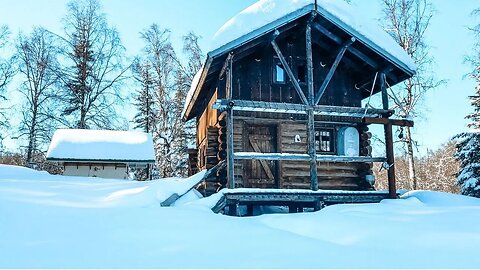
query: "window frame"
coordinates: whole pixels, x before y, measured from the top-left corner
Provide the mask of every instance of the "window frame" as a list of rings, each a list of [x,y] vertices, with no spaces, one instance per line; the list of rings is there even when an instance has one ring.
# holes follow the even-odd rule
[[[279,58],[280,57],[275,56],[273,57],[272,76],[273,84],[276,84],[283,85],[287,83],[287,76],[285,68],[281,62]],[[281,81],[278,80],[278,70],[280,67],[283,71],[283,80]]]
[[[328,155],[335,155],[337,154],[336,139],[336,129],[333,127],[316,127],[315,130],[315,149],[317,154]],[[321,140],[321,137],[326,135],[321,135],[322,132],[328,132],[329,134],[330,140],[328,140],[329,144],[328,143],[329,150],[322,150],[321,147],[321,143],[326,141]]]

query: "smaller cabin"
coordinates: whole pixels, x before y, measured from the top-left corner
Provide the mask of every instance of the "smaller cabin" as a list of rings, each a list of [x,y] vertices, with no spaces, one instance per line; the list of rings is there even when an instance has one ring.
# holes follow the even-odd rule
[[[47,161],[59,163],[63,168],[63,175],[123,179],[128,179],[128,168],[141,168],[148,169],[150,164],[155,164],[155,159],[153,141],[150,135],[142,132],[101,130],[67,129],[58,129],[54,134],[47,153]]]

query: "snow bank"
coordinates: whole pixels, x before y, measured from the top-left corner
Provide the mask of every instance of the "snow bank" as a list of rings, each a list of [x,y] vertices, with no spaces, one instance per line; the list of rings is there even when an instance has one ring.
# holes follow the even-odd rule
[[[89,160],[126,161],[149,162],[154,162],[154,150],[152,138],[149,134],[141,132],[127,131],[95,130],[73,129],[58,129],[54,134],[47,153],[47,159],[56,160]]]
[[[399,200],[386,200],[376,204],[354,204],[329,206],[318,212],[291,214],[275,214],[244,218],[232,217],[212,213],[209,209],[215,202],[215,197],[196,200],[194,191],[177,202],[178,207],[160,207],[160,203],[167,195],[184,190],[194,179],[169,179],[142,182],[76,177],[52,176],[13,166],[0,166],[0,268],[297,268],[479,268],[480,228],[480,200],[457,195],[426,191],[418,191],[405,194]]]

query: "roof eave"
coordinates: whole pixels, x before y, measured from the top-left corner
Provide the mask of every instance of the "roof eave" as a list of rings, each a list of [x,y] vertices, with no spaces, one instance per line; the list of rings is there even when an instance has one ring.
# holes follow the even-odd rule
[[[46,160],[52,162],[68,162],[89,163],[124,163],[128,164],[133,163],[137,164],[141,163],[148,164],[155,163],[155,159],[141,160],[130,160],[110,159],[84,159],[64,158],[55,158],[47,157]]]

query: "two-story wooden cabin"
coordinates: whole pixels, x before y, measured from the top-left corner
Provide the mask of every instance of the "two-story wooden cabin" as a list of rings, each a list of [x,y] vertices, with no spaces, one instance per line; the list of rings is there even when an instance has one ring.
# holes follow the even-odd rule
[[[226,23],[215,35],[213,45],[202,68],[195,77],[185,105],[184,120],[197,119],[197,149],[191,151],[191,163],[199,169],[209,169],[223,161],[227,166],[219,169],[213,182],[219,187],[235,188],[239,187],[356,190],[373,190],[374,178],[371,170],[373,162],[382,162],[389,171],[390,195],[395,196],[393,157],[392,125],[413,125],[412,121],[390,118],[394,112],[389,110],[387,88],[415,75],[415,66],[406,53],[389,35],[374,22],[362,19],[345,1],[319,0],[317,4],[312,0],[261,0],[243,11]],[[369,127],[372,123],[384,125],[386,138],[386,157],[372,157]],[[379,109],[372,108],[369,100],[371,96],[382,92],[383,107]]]

